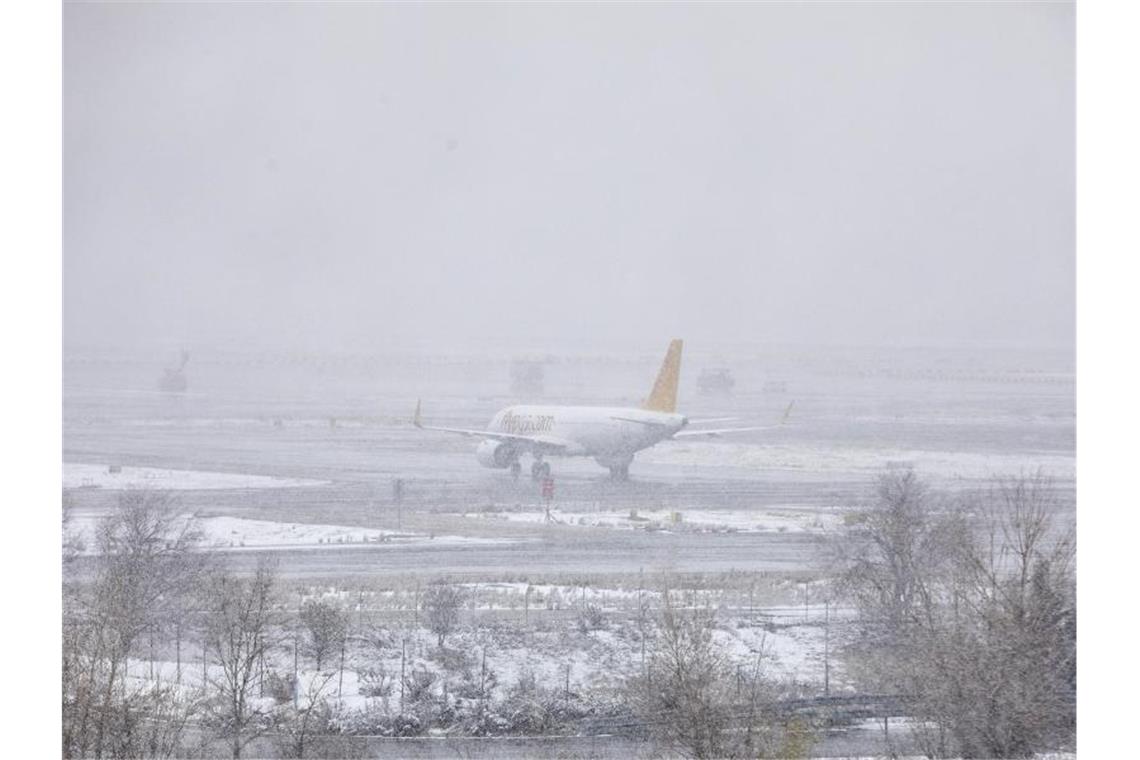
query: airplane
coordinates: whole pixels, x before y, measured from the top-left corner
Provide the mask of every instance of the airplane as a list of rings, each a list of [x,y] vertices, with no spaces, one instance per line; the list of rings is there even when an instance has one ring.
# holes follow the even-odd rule
[[[675,411],[683,342],[675,338],[670,344],[649,396],[641,408],[578,406],[513,405],[498,411],[484,430],[431,426],[423,424],[421,404],[418,399],[412,422],[416,428],[483,439],[475,450],[476,460],[485,467],[510,470],[516,478],[521,470],[520,459],[525,453],[533,458],[531,473],[533,479],[549,477],[551,469],[546,457],[591,457],[600,465],[609,469],[612,480],[628,480],[630,466],[635,454],[662,441],[700,437],[716,437],[728,434],[771,429],[784,424],[791,412],[790,403],[779,425],[750,427],[686,430],[691,420]],[[724,421],[720,418],[703,422]]]

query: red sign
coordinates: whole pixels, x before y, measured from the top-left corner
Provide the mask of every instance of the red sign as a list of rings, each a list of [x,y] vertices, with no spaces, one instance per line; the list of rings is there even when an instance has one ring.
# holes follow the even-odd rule
[[[543,479],[542,484],[542,497],[547,500],[552,500],[554,493],[554,478],[548,477]]]

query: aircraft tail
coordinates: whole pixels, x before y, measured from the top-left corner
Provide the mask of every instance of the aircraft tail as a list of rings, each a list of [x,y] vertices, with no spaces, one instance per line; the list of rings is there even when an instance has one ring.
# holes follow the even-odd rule
[[[642,407],[647,410],[672,413],[676,411],[677,392],[679,379],[683,340],[675,339],[670,342],[666,356],[662,364],[650,395]]]

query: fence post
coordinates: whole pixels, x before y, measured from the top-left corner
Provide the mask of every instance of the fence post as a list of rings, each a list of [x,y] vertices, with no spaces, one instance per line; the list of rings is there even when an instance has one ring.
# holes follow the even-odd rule
[[[181,615],[176,622],[176,683],[181,684]]]
[[[340,665],[338,683],[338,702],[341,701],[343,682],[345,655],[347,636],[347,632],[346,630],[342,636],[342,643],[340,655]]]
[[[830,602],[828,598],[825,603],[824,648],[824,676],[825,696],[830,696],[829,683],[829,606]]]
[[[486,648],[484,645],[482,655],[481,673],[480,686],[480,701],[482,704],[485,700],[485,689],[486,667]]]

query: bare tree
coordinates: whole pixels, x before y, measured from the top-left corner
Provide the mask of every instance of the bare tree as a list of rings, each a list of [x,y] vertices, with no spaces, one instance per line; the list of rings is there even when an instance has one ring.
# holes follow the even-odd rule
[[[64,587],[63,714],[63,755],[101,757],[108,754],[146,755],[152,750],[138,747],[133,739],[139,734],[132,729],[141,704],[150,705],[147,709],[168,715],[167,693],[127,687],[126,669],[132,652],[143,635],[158,628],[163,620],[184,603],[181,597],[193,588],[204,567],[203,556],[190,551],[198,539],[192,520],[177,514],[175,500],[166,491],[133,490],[122,492],[115,510],[99,524],[90,578],[72,578]]]
[[[183,756],[186,752],[183,742],[183,734],[187,725],[200,709],[200,699],[194,695],[181,693],[176,687],[153,683],[128,689],[125,694],[118,729],[108,736],[107,755],[111,757],[134,758],[171,758]]]
[[[725,654],[712,638],[715,617],[711,610],[678,611],[671,602],[667,590],[657,633],[654,641],[648,675],[634,679],[634,699],[638,710],[661,744],[689,758],[730,758],[736,750],[732,737],[734,727],[730,690],[733,669]]]
[[[918,734],[926,754],[1015,757],[1064,746],[1074,730],[1075,674],[1075,593],[1072,533],[1052,527],[1058,505],[1052,484],[1040,474],[997,481],[989,492],[954,515],[935,515],[913,496],[925,492],[909,473],[888,475],[893,487],[880,488],[880,502],[865,525],[846,538],[859,549],[852,554],[845,577],[846,588],[862,610],[863,636],[856,644],[876,687],[892,689],[908,697],[924,723]],[[967,527],[963,514],[974,515],[974,524]]]
[[[70,494],[65,490],[62,497],[62,546],[63,560],[65,568],[75,560],[86,548],[84,541],[74,525],[74,504]]]
[[[330,712],[327,700],[335,674],[330,673],[318,673],[310,679],[296,708],[281,723],[281,735],[278,744],[284,758],[305,758],[307,749],[312,753],[314,738],[328,732]]]
[[[967,757],[993,756],[1020,757],[1067,745],[1075,728],[1076,648],[1074,543],[1072,530],[1057,530],[1053,523],[1058,506],[1053,485],[1041,474],[997,481],[978,510],[983,515],[980,535],[964,547],[956,565],[953,597],[957,604],[956,613],[943,615],[939,626],[932,626],[927,637],[937,656],[929,660],[920,693],[925,707],[948,727],[957,743],[956,750]]]
[[[437,635],[438,646],[442,648],[445,643],[445,639],[455,628],[459,621],[459,613],[466,596],[464,590],[458,586],[440,582],[430,585],[423,595],[421,604],[425,614],[429,630]]]
[[[300,611],[300,620],[308,633],[309,647],[315,660],[317,670],[321,670],[323,663],[328,656],[340,650],[348,630],[348,615],[341,605],[321,599],[305,601]]]
[[[843,569],[842,586],[858,605],[864,616],[877,621],[880,635],[888,640],[899,637],[932,603],[932,582],[944,573],[961,539],[961,524],[955,512],[939,512],[935,508],[928,488],[911,469],[888,472],[880,477],[876,487],[877,502],[852,529],[842,536],[836,546]]]
[[[274,603],[274,567],[262,561],[251,578],[242,579],[223,573],[216,574],[207,586],[208,612],[204,635],[207,648],[220,668],[220,674],[208,678],[214,693],[208,703],[207,714],[209,722],[229,744],[234,759],[239,758],[246,745],[272,726],[272,711],[258,696],[261,676],[259,665],[280,630],[281,615]]]

